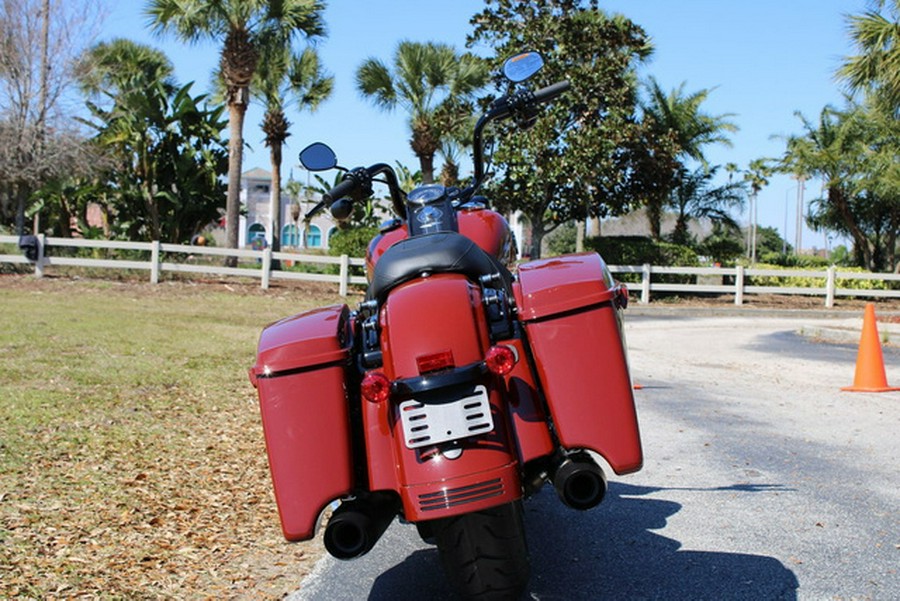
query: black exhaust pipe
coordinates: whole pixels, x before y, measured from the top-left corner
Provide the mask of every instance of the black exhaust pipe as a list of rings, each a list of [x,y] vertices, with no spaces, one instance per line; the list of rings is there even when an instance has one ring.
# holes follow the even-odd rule
[[[369,552],[380,538],[397,514],[399,506],[395,496],[387,494],[373,494],[342,503],[329,520],[324,533],[324,544],[329,554],[338,559],[345,560],[355,559]]]
[[[600,467],[588,453],[582,451],[566,456],[558,466],[553,475],[552,480],[560,499],[569,507],[580,510],[586,510],[594,507],[602,501],[606,493],[607,485],[605,474]]]

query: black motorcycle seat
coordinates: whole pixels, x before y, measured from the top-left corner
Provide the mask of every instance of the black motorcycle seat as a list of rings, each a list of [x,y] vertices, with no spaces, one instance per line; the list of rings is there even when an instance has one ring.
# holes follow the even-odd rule
[[[405,282],[425,274],[446,273],[460,273],[474,280],[486,275],[499,274],[504,285],[508,289],[511,284],[512,276],[502,264],[484,251],[473,240],[454,232],[439,232],[401,240],[386,250],[376,264],[367,296],[380,302],[391,289]]]

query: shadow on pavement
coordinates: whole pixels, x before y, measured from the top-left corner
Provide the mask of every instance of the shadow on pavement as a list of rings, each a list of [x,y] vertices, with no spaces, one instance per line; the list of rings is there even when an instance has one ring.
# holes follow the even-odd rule
[[[531,598],[545,600],[580,599],[743,599],[752,600],[796,599],[797,577],[779,561],[767,556],[723,552],[680,550],[682,543],[653,531],[664,529],[668,519],[681,509],[681,504],[657,498],[646,498],[650,493],[665,492],[665,488],[644,487],[612,482],[607,497],[599,508],[586,513],[580,513],[561,506],[550,489],[546,489],[528,505],[527,524],[532,563]],[[735,485],[710,490],[738,490],[751,493],[770,489]]]
[[[578,512],[562,506],[549,486],[526,503],[526,523],[532,570],[529,592],[523,598],[550,601],[622,599],[692,600],[704,599],[795,600],[798,583],[796,575],[775,558],[758,555],[680,549],[681,543],[654,531],[664,529],[668,519],[682,509],[679,503],[646,496],[667,490],[612,482],[602,506],[587,512]],[[455,599],[444,579],[436,549],[415,551],[401,563],[381,574],[375,579],[368,598],[372,600],[432,599],[436,600]],[[767,490],[740,485],[716,488],[751,493]],[[415,536],[414,528],[406,528],[407,536]]]

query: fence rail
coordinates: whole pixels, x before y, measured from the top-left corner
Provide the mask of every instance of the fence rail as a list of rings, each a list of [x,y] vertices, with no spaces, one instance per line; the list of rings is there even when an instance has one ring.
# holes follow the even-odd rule
[[[364,259],[342,256],[338,257],[278,252],[270,250],[242,250],[170,244],[158,242],[132,242],[76,239],[39,236],[38,255],[35,261],[28,260],[21,252],[4,254],[0,250],[0,263],[33,264],[36,277],[42,277],[48,267],[67,266],[148,271],[151,283],[158,283],[161,274],[166,272],[245,277],[259,279],[262,287],[267,289],[272,279],[316,281],[339,284],[340,295],[346,296],[350,285],[366,285],[366,277],[351,274],[351,267],[364,267]],[[143,259],[125,258],[108,259],[55,255],[53,249],[79,248],[138,252],[149,256]],[[275,268],[276,261],[320,265],[339,265],[339,274],[314,273]],[[230,267],[220,264],[199,262],[199,257],[236,257],[244,266]],[[0,236],[0,245],[18,245],[19,238],[15,236]]]
[[[742,305],[746,294],[769,294],[823,296],[825,307],[833,307],[836,297],[900,298],[900,285],[889,284],[883,289],[842,288],[837,285],[840,280],[866,280],[885,283],[900,282],[900,274],[852,272],[840,271],[835,265],[822,270],[800,269],[788,270],[736,267],[731,268],[665,267],[646,264],[639,266],[609,265],[612,274],[640,274],[641,282],[626,282],[629,292],[638,294],[641,303],[648,303],[652,292],[672,292],[692,294],[733,294],[735,305]],[[783,279],[798,278],[812,278],[823,282],[822,286],[802,286],[758,285],[747,282],[754,278],[774,277]],[[678,275],[697,276],[693,283],[671,283],[654,281],[654,275]]]
[[[337,257],[256,250],[242,250],[169,244],[157,242],[134,242],[76,239],[39,236],[38,257],[32,262],[20,252],[4,253],[0,247],[0,263],[33,264],[35,274],[40,278],[48,267],[65,266],[148,271],[151,283],[158,283],[162,273],[189,273],[257,278],[263,288],[268,288],[272,279],[337,283],[342,296],[348,295],[349,285],[366,285],[366,277],[351,274],[351,267],[365,266],[365,259],[342,256]],[[800,269],[786,270],[747,268],[662,267],[646,264],[637,266],[609,265],[612,274],[638,274],[640,282],[625,282],[630,292],[638,296],[640,304],[650,303],[651,293],[720,294],[733,294],[735,305],[742,305],[747,294],[772,294],[822,296],[826,307],[832,307],[836,297],[900,298],[900,274],[847,272],[832,266],[823,270]],[[147,258],[98,258],[55,255],[53,250],[67,248],[129,251],[146,254]],[[823,281],[821,286],[786,286],[753,284],[752,278],[810,278]],[[276,261],[318,265],[338,265],[338,274],[313,273],[276,267]],[[867,280],[881,283],[882,289],[841,288],[837,284],[843,280]],[[234,257],[244,262],[242,267],[230,267],[220,264],[198,262],[197,257]],[[691,282],[663,282],[657,276],[688,276]],[[19,238],[15,236],[0,236],[0,245],[11,245],[17,248]]]

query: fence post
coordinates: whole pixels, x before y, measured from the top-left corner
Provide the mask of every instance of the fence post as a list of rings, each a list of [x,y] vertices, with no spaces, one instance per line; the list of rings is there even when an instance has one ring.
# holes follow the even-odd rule
[[[349,278],[349,256],[343,253],[340,258],[340,279],[339,294],[342,296],[347,296],[348,292]]]
[[[826,295],[825,304],[826,308],[832,308],[834,305],[836,282],[836,269],[834,265],[828,267],[827,271],[826,286]]]
[[[270,276],[272,264],[272,251],[270,247],[263,250],[261,287],[264,289],[269,289]]]
[[[161,243],[158,239],[151,242],[151,284],[159,284]]]
[[[642,274],[641,297],[640,304],[648,304],[650,299],[651,266],[648,262],[642,265]]]
[[[46,240],[46,234],[38,234],[39,243],[38,246],[38,255],[35,264],[35,276],[39,278],[43,277],[44,273],[44,260]]]
[[[740,306],[743,304],[744,285],[744,267],[741,265],[737,265],[736,269],[735,284],[735,305]]]

